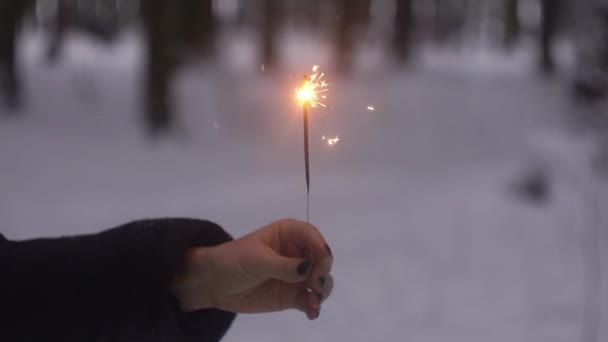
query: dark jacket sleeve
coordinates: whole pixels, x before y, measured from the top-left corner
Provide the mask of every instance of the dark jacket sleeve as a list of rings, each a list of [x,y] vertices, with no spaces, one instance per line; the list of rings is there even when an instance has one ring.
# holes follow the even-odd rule
[[[232,239],[219,225],[205,221],[185,219],[164,219],[135,222],[94,235],[13,242],[0,237],[0,341],[196,341],[205,342],[220,341],[236,315],[213,308],[187,314],[180,312],[169,290],[171,280],[178,270],[187,249],[194,246],[214,246]]]

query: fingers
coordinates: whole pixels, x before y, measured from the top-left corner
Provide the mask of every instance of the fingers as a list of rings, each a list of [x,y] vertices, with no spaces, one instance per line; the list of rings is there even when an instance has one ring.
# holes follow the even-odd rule
[[[334,279],[330,274],[326,279],[324,288],[321,292],[313,291],[309,291],[303,284],[290,284],[286,291],[291,292],[290,296],[293,300],[291,307],[299,310],[305,313],[308,319],[312,320],[316,319],[320,316],[322,304],[330,297],[334,287]]]
[[[304,312],[309,320],[314,320],[318,318],[320,313],[320,303],[315,301],[317,300],[315,294],[310,292],[305,288],[299,288],[294,301],[294,307],[300,311]]]
[[[293,220],[282,220],[273,223],[263,229],[261,235],[251,235],[255,237],[261,237],[265,248],[256,248],[256,253],[250,254],[249,262],[245,261],[257,275],[263,278],[269,278],[286,282],[282,287],[281,304],[281,309],[295,308],[305,313],[309,320],[317,319],[321,311],[321,305],[329,296],[333,289],[334,281],[330,274],[333,262],[332,251],[319,231],[313,226],[305,222]]]
[[[334,288],[334,279],[330,274],[327,278],[327,280],[325,286],[323,290],[324,297],[322,301],[323,302],[324,302],[330,297],[332,292]]]
[[[279,254],[270,248],[265,248],[259,257],[261,257],[256,267],[264,276],[290,283],[295,283],[304,282],[308,277],[313,266],[312,261],[307,259],[299,258],[291,258],[283,256]]]
[[[319,291],[313,289],[312,288],[310,294],[313,296],[309,296],[309,305],[314,308],[319,309],[321,304],[327,300],[331,294],[334,284],[333,276],[329,275],[325,282],[325,286]]]
[[[325,289],[328,285],[327,283],[330,276],[333,260],[333,256],[328,258],[324,259],[319,262],[315,263],[309,278],[307,280],[307,284],[309,288],[318,293],[324,293]]]
[[[279,221],[277,226],[279,230],[281,238],[286,240],[285,243],[289,243],[301,249],[311,250],[312,258],[314,263],[318,263],[327,259],[330,259],[332,255],[331,250],[321,233],[313,226],[305,222],[290,219]]]

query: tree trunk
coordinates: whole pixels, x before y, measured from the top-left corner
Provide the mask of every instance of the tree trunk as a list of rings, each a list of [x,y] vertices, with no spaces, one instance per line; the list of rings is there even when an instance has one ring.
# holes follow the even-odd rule
[[[16,108],[20,105],[21,93],[21,86],[18,71],[17,54],[16,49],[19,26],[32,2],[28,0],[18,1],[0,0],[0,91],[4,91],[4,102],[11,108]]]
[[[339,72],[346,74],[349,73],[352,67],[353,39],[352,35],[353,31],[354,20],[356,13],[355,9],[352,3],[354,0],[338,0],[337,3],[338,17],[336,35],[336,66]]]
[[[412,42],[411,41],[412,37],[413,23],[413,15],[412,0],[395,0],[396,4],[396,14],[394,20],[394,26],[393,47],[396,59],[402,63],[406,62],[409,58],[411,51]]]
[[[556,35],[559,6],[558,0],[541,0],[542,10],[542,16],[540,40],[540,49],[541,59],[540,64],[542,72],[549,74],[553,73],[555,68],[555,64],[552,52],[552,45]]]
[[[519,37],[520,33],[520,25],[518,12],[519,8],[519,0],[504,0],[504,46],[509,49],[512,48],[517,41]]]
[[[278,0],[264,0],[264,18],[262,30],[262,62],[266,68],[272,68],[276,67],[277,61],[277,52],[276,54],[277,37],[279,26],[279,7]]]
[[[306,1],[307,6],[309,15],[308,16],[310,24],[313,27],[319,27],[321,24],[321,0],[310,0]]]
[[[181,4],[181,9],[183,20],[182,26],[183,28],[183,35],[186,45],[190,47],[195,47],[201,50],[204,55],[210,54],[213,50],[215,34],[215,19],[213,13],[213,0],[180,0]]]
[[[171,60],[168,47],[171,40],[169,22],[166,15],[168,2],[163,0],[147,0],[142,3],[142,10],[146,41],[147,45],[146,63],[145,96],[145,119],[150,134],[154,135],[169,130],[172,122],[169,98],[169,85],[172,74]]]
[[[57,13],[54,19],[53,27],[51,28],[51,32],[49,36],[49,45],[47,49],[47,61],[52,64],[56,63],[59,59],[64,41],[66,31],[70,25],[71,17],[71,10],[70,5],[67,0],[57,0]]]

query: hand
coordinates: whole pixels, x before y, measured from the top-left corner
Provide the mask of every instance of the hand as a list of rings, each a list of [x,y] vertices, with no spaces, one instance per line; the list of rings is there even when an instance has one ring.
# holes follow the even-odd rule
[[[295,308],[306,313],[307,317],[312,320],[319,316],[322,302],[328,298],[333,288],[333,279],[330,274],[333,258],[331,251],[320,232],[314,227],[304,222],[292,220],[282,220],[273,223],[241,238],[218,246],[192,249],[187,254],[183,272],[174,280],[173,289],[183,311],[191,311],[212,307],[228,311],[243,313],[255,313],[279,311]]]

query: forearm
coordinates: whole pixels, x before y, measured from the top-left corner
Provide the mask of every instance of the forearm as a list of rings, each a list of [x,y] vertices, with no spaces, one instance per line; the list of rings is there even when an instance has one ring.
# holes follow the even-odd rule
[[[151,315],[166,315],[170,313],[154,313],[149,310],[164,310],[170,301],[172,281],[180,268],[187,250],[194,246],[212,246],[232,239],[218,226],[207,221],[181,220],[160,220],[135,222],[94,235],[52,239],[43,239],[19,242],[5,242],[0,245],[0,270],[2,277],[0,284],[0,322],[5,324],[14,323],[29,327],[40,326],[65,325],[64,331],[70,332],[70,322],[79,322],[87,333],[101,329],[133,325],[130,321]]]
[[[134,223],[95,235],[50,239],[42,239],[19,242],[11,242],[4,248],[3,265],[4,279],[0,296],[7,300],[19,303],[19,307],[29,310],[35,310],[44,305],[59,305],[63,308],[79,305],[84,300],[90,305],[101,304],[105,305],[119,305],[127,296],[131,300],[157,295],[168,287],[172,272],[176,269],[192,237],[188,234],[173,236],[167,227],[148,226],[144,223]]]

